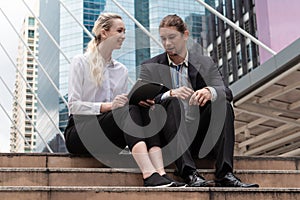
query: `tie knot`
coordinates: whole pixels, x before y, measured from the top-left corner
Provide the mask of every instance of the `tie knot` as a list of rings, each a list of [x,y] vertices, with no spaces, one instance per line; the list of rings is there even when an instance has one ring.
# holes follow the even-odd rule
[[[182,66],[182,64],[177,65],[171,64],[171,67],[175,68],[177,72],[178,71],[179,72]]]

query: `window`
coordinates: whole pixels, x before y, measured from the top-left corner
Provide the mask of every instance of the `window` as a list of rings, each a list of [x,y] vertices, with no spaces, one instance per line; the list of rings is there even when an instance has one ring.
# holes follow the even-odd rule
[[[230,36],[230,34],[227,38],[226,36],[226,45],[227,53],[231,51],[231,43],[230,38],[231,40]]]
[[[34,26],[35,22],[35,19],[33,17],[29,17],[28,24],[30,26]]]
[[[34,38],[34,30],[28,30],[28,37],[30,38]]]
[[[28,80],[26,81],[33,81],[33,79],[34,78],[30,77],[25,78]]]
[[[25,133],[26,131],[27,133],[32,131],[33,130],[29,127],[26,127],[25,129]]]

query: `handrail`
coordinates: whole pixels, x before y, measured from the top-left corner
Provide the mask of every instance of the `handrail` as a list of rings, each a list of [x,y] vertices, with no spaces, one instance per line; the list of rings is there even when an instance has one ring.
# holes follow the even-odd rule
[[[91,39],[94,38],[94,37],[86,27],[79,21],[67,7],[62,1],[63,0],[59,0],[60,3],[71,16],[84,31]],[[128,79],[130,83],[134,83],[135,82],[128,77]]]
[[[59,0],[60,3],[71,16],[78,24],[91,39],[94,37],[86,27],[81,23],[80,22],[72,13],[67,7],[61,0]]]
[[[21,77],[25,82],[27,86],[30,90],[38,102],[41,106],[44,111],[45,111],[46,115],[47,115],[54,126],[58,131],[64,142],[65,140],[64,136],[60,130],[56,125],[56,124],[51,117],[47,110],[42,102],[36,94],[32,88],[18,68],[11,58],[8,53],[3,46],[1,42],[0,41],[0,45],[3,50],[8,57],[15,68],[20,75]]]
[[[65,58],[70,65],[71,61],[70,60],[62,50],[59,45],[48,30],[42,22],[35,14],[30,8],[26,2],[24,1],[26,0],[22,0],[25,5],[34,17],[38,22],[39,24],[44,30],[51,40],[59,50],[61,53]]]
[[[19,38],[30,53],[33,57],[34,59],[38,64],[46,76],[47,78],[50,82],[56,91],[63,100],[67,106],[68,108],[68,104],[53,81],[43,66],[39,61],[38,59],[32,51],[28,46],[24,40],[18,32],[14,26],[6,15],[0,7],[0,10],[7,20],[15,32],[18,36]]]
[[[266,45],[260,41],[244,30],[238,26],[234,23],[219,12],[206,3],[202,0],[196,0],[197,2],[201,4],[208,10],[214,14],[222,20],[229,24],[229,25],[240,33],[244,35],[244,36],[248,38],[253,42],[257,44],[259,46],[263,48],[269,52],[273,55],[274,55],[278,54]]]
[[[1,81],[4,85],[15,101],[20,107],[20,108],[25,115],[26,119],[29,120],[34,129],[38,134],[40,138],[41,138],[43,142],[46,146],[50,153],[53,153],[52,149],[50,147],[44,139],[41,134],[37,129],[36,127],[28,115],[19,102],[15,96],[10,90],[6,83],[4,81],[0,75],[0,79]],[[25,140],[26,142],[26,139]]]
[[[32,148],[31,147],[24,136],[19,129],[15,124],[11,118],[8,113],[5,109],[1,103],[0,102],[0,106],[8,118],[17,130],[17,131],[21,137],[22,137],[25,142],[28,147],[29,145],[29,147],[32,153]]]
[[[155,37],[153,37],[151,33],[140,23],[123,7],[115,0],[112,0],[115,5],[121,9],[137,26],[149,37],[160,47],[163,48],[162,44],[158,41],[157,41]]]
[[[2,105],[0,102],[0,106],[8,118],[17,130],[17,131],[21,137],[22,137],[25,142],[28,147],[29,145],[29,147],[32,153],[32,148],[31,147],[24,136],[19,129],[15,124],[11,118],[8,113]]]

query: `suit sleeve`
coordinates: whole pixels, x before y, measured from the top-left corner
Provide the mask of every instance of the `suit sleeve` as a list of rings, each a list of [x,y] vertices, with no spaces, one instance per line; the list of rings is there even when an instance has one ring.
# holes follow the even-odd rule
[[[209,69],[210,73],[210,77],[208,86],[211,86],[215,88],[217,92],[218,96],[223,95],[224,95],[225,92],[227,102],[228,101],[231,102],[233,98],[232,92],[229,87],[226,86],[224,82],[224,80],[216,64],[210,59],[210,65],[211,65]]]
[[[142,64],[140,68],[140,71],[139,78],[142,79],[150,81],[153,80],[149,69],[148,70],[147,64]]]
[[[150,71],[147,63],[143,63],[141,66],[140,71],[139,78],[145,80],[150,81],[154,81],[154,79],[151,72]],[[157,95],[154,100],[156,102],[154,103],[159,103],[161,102],[161,98],[163,94],[162,92],[161,94]]]

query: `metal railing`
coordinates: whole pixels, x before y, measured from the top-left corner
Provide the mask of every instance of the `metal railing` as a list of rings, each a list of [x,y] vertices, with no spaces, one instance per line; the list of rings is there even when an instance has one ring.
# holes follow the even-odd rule
[[[271,49],[263,43],[241,28],[206,3],[202,0],[195,0],[202,5],[208,10],[227,23],[233,28],[239,32],[259,46],[265,49],[273,55],[276,55],[276,52]],[[68,105],[63,95],[62,95],[50,76],[49,75],[42,64],[40,63],[38,58],[37,58],[19,33],[1,8],[0,10],[3,15],[17,34],[20,40],[33,57],[38,64],[39,68],[43,71],[46,76],[48,80],[61,98],[66,106],[68,107]],[[11,61],[22,78],[26,83],[27,86],[35,97],[42,108],[49,118],[49,119],[59,132],[59,136],[60,135],[64,141],[63,133],[59,130],[58,126],[51,117],[49,113],[41,101],[22,74],[18,69],[9,55],[2,44],[0,43],[3,50]],[[119,8],[150,38],[160,47],[163,48],[161,43],[138,21],[134,18],[132,14],[127,11],[117,0],[112,0],[113,3]],[[23,3],[38,22],[39,26],[43,28],[48,36],[65,59],[70,65],[70,59],[69,59],[43,23],[35,14],[24,0]],[[87,29],[75,16],[65,4],[62,0],[59,0],[60,5],[63,7],[89,37],[93,39],[93,36]],[[1,103],[0,105],[2,109],[15,127],[20,135],[24,140],[26,145],[30,146],[20,131],[15,125],[13,121],[9,116],[8,113],[2,105]],[[39,135],[45,145],[50,152],[53,152],[47,143],[43,138],[41,134],[37,130],[33,123],[31,123]],[[6,85],[1,77],[0,78],[4,85]],[[28,117],[25,112],[26,118]],[[25,109],[21,108],[23,111]],[[10,90],[11,95],[13,96]],[[133,82],[132,80],[129,81]]]

